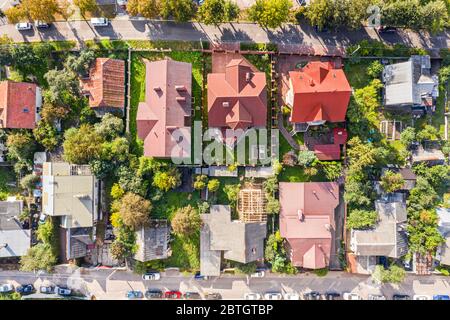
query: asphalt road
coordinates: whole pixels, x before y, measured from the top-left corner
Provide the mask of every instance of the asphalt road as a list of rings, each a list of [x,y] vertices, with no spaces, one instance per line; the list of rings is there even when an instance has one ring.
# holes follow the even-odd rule
[[[0,283],[8,282],[16,285],[28,283],[33,283],[37,289],[45,282],[57,285],[66,285],[72,288],[80,290],[85,293],[94,295],[97,299],[120,300],[125,299],[125,295],[128,290],[137,290],[144,291],[149,288],[158,288],[163,290],[178,290],[182,292],[195,291],[201,294],[216,292],[221,294],[224,299],[242,299],[246,292],[256,292],[263,293],[269,291],[278,291],[283,293],[292,292],[304,293],[310,291],[318,291],[323,294],[327,291],[348,292],[356,292],[366,299],[368,294],[383,294],[389,299],[396,293],[408,294],[412,296],[416,294],[450,294],[450,279],[442,276],[430,276],[422,277],[408,274],[406,281],[399,285],[386,284],[381,286],[372,282],[370,277],[350,274],[341,272],[330,272],[326,277],[318,277],[313,274],[305,275],[288,276],[267,274],[264,278],[248,278],[244,276],[225,275],[207,280],[196,280],[191,276],[185,276],[177,272],[170,274],[163,274],[160,281],[142,281],[140,276],[128,271],[75,269],[75,271],[59,268],[56,274],[37,274],[13,271],[0,271]]]

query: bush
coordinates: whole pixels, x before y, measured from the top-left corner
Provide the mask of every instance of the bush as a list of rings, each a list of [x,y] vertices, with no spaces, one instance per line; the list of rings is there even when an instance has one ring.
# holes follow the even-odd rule
[[[325,277],[328,273],[329,270],[327,268],[323,268],[321,269],[317,269],[313,271],[315,275],[317,275],[319,277]]]
[[[377,60],[376,60],[372,62],[367,69],[367,75],[370,77],[375,78],[379,78],[384,68],[382,64]]]
[[[372,227],[376,224],[378,217],[378,213],[375,211],[370,211],[357,209],[351,211],[347,219],[346,225],[347,229],[366,229]]]

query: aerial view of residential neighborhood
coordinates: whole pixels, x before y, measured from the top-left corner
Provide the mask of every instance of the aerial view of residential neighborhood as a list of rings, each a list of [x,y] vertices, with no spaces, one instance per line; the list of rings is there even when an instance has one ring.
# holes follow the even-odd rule
[[[450,0],[0,0],[0,300],[133,300],[144,304],[171,299],[178,315],[247,314],[267,315],[277,307],[275,300],[450,300]],[[189,300],[241,300],[240,304],[216,310]]]

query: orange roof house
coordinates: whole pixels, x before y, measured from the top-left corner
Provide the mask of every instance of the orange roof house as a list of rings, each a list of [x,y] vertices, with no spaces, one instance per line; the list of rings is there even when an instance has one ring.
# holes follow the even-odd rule
[[[23,129],[34,129],[39,118],[38,112],[39,113],[42,102],[41,90],[36,84],[23,82],[1,81],[0,84],[0,128]]]
[[[314,61],[309,63],[304,67],[297,71],[293,71],[289,72],[290,82],[290,88],[286,96],[286,102],[292,109],[290,122],[297,123],[322,124],[326,122],[341,122],[345,121],[345,117],[351,94],[351,87],[342,69],[336,69],[331,62],[326,62]]]
[[[264,72],[260,72],[244,58],[239,59],[232,59],[226,67],[224,73],[210,73],[207,78],[208,88],[208,123],[209,127],[220,128],[242,129],[244,130],[250,127],[265,127],[267,119],[267,103],[266,76]]]
[[[332,233],[335,228],[334,214],[335,210],[339,203],[339,188],[337,183],[333,182],[325,182],[293,183],[281,182],[279,185],[279,191],[281,208],[280,213],[280,233],[282,237],[286,238],[288,244],[287,247],[292,264],[297,267],[302,267],[308,269],[320,269],[328,266],[331,252],[331,246],[333,235]]]
[[[105,58],[97,58],[89,72],[89,77],[80,80],[83,93],[89,98],[89,106],[95,110],[98,116],[107,111],[118,111],[123,112],[125,101],[125,64],[124,60]]]
[[[144,155],[150,157],[158,157],[167,158],[173,156],[180,158],[188,157],[190,153],[190,144],[191,122],[192,95],[191,91],[192,81],[192,64],[166,59],[152,62],[146,60],[146,87],[145,102],[139,103],[137,115],[137,129],[138,137],[144,141]]]

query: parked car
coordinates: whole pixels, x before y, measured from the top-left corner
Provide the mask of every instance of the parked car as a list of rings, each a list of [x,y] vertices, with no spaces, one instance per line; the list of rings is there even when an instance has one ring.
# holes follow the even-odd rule
[[[197,292],[187,292],[185,293],[184,293],[183,297],[184,299],[193,300],[200,300],[202,299],[199,293]]]
[[[341,298],[341,297],[340,293],[336,292],[326,292],[323,296],[324,299],[327,300],[340,300]]]
[[[20,31],[24,31],[31,30],[32,28],[32,27],[31,23],[27,22],[23,22],[21,23],[17,23],[15,26],[16,30]]]
[[[0,293],[4,293],[5,294],[14,292],[14,286],[11,284],[1,284],[0,287]]]
[[[208,280],[208,276],[201,275],[201,273],[200,272],[196,272],[195,276],[194,274],[194,279],[199,280]]]
[[[386,26],[380,26],[380,28],[379,26],[377,30],[378,32],[379,33],[394,33],[398,30],[397,29],[396,27]]]
[[[144,274],[143,273],[142,278],[144,280],[160,280],[161,277],[159,272],[148,272]]]
[[[386,297],[382,295],[373,294],[369,294],[368,296],[368,300],[386,300]]]
[[[145,297],[148,299],[161,299],[163,296],[163,292],[161,290],[157,289],[148,289],[145,293]]]
[[[108,26],[109,24],[109,20],[106,18],[101,17],[99,18],[91,18],[91,22],[92,26],[97,27],[101,27]]]
[[[449,295],[434,295],[433,298],[433,300],[450,300],[450,299]]]
[[[244,299],[247,300],[261,300],[262,298],[261,294],[257,293],[245,293],[244,295]]]
[[[303,299],[306,300],[319,300],[320,298],[320,293],[316,291],[312,291],[310,292],[304,293],[303,295]]]
[[[264,295],[264,299],[267,300],[281,300],[283,299],[283,295],[279,292],[266,292]]]
[[[250,277],[259,278],[261,278],[265,276],[265,271],[263,270],[257,270],[256,272],[250,275]]]
[[[20,286],[16,288],[16,292],[20,293],[22,295],[27,295],[31,294],[35,292],[35,289],[33,285],[31,284],[26,284],[24,285],[20,285]]]
[[[205,299],[208,300],[221,300],[222,298],[221,294],[219,293],[209,293],[205,294]]]
[[[180,291],[167,291],[166,293],[165,291],[164,297],[167,299],[181,299],[182,295]]]
[[[41,213],[39,217],[39,224],[44,224],[46,221],[47,217],[48,216],[43,213]]]
[[[39,29],[47,29],[49,28],[51,24],[43,21],[38,20],[36,21],[35,22],[35,27]]]
[[[392,298],[394,300],[411,300],[410,296],[405,294],[394,294]]]
[[[126,294],[126,298],[131,299],[129,300],[134,299],[142,299],[143,297],[143,295],[141,291],[128,291]]]
[[[431,300],[433,299],[432,296],[428,295],[414,295],[413,298],[413,300]]]
[[[346,300],[362,300],[362,299],[358,294],[349,292],[345,292],[344,294],[343,292],[343,299]]]
[[[72,290],[67,287],[59,286],[57,287],[56,288],[56,293],[61,296],[70,296],[72,292]]]
[[[54,294],[55,292],[55,287],[53,286],[40,286],[40,293],[47,294]]]
[[[299,294],[295,292],[290,292],[292,293],[288,293],[284,294],[284,300],[300,300],[300,296]]]

